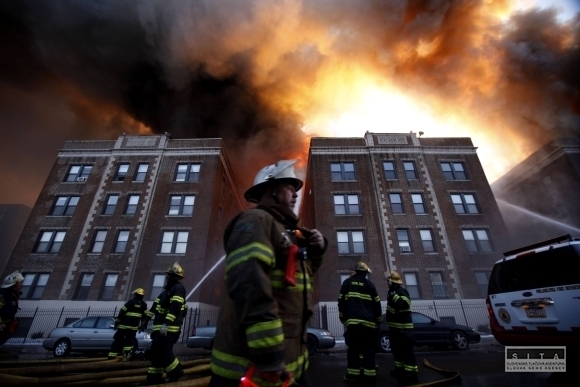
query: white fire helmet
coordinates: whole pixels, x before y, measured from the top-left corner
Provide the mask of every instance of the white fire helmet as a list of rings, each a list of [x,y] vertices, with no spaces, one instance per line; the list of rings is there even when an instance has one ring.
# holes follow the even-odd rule
[[[22,282],[24,279],[23,275],[18,271],[15,271],[6,277],[1,287],[3,288],[7,288],[19,282]]]
[[[261,169],[256,176],[254,181],[254,185],[245,192],[244,196],[247,201],[255,203],[259,202],[263,194],[269,185],[274,181],[278,183],[282,182],[286,182],[293,185],[296,191],[298,191],[303,187],[303,182],[297,178],[294,169],[294,165],[298,160],[294,159],[292,160],[281,160],[271,165],[269,165]]]

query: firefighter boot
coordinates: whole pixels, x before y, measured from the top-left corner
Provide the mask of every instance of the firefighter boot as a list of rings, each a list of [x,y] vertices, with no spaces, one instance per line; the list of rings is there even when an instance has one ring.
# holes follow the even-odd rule
[[[405,372],[398,379],[401,386],[412,386],[420,383],[417,375],[417,372]]]
[[[122,360],[123,362],[127,362],[128,360],[128,355],[125,351],[123,354]]]
[[[180,364],[175,369],[168,373],[167,376],[169,378],[169,382],[175,382],[179,380],[184,374],[184,372]]]

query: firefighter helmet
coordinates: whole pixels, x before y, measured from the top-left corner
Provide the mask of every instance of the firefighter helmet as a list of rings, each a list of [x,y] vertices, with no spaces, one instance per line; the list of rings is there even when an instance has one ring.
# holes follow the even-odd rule
[[[182,278],[184,277],[182,268],[176,261],[175,263],[169,266],[166,272],[167,274],[176,276]]]
[[[23,275],[18,271],[15,271],[6,277],[1,287],[6,288],[10,287],[19,282],[22,282],[24,279]]]
[[[247,201],[255,203],[259,202],[262,196],[270,184],[274,181],[278,183],[285,182],[293,185],[296,191],[299,191],[303,185],[303,181],[297,178],[294,169],[294,164],[299,160],[295,159],[292,160],[282,160],[278,161],[274,164],[266,166],[259,171],[254,180],[254,185],[245,192],[244,196]]]
[[[361,261],[356,264],[353,270],[355,271],[359,271],[371,273],[372,272],[370,268],[369,268],[367,264]]]
[[[386,278],[389,280],[393,283],[398,284],[402,284],[402,279],[400,275],[397,271],[391,271],[390,275]]]
[[[144,296],[145,294],[145,292],[143,288],[139,288],[135,289],[132,293],[138,295]]]

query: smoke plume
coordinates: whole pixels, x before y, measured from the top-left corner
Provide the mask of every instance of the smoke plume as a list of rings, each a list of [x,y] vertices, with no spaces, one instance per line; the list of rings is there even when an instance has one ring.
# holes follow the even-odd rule
[[[387,84],[428,107],[433,114],[457,118],[469,124],[474,137],[481,136],[495,146],[494,152],[511,166],[554,136],[578,136],[580,128],[580,17],[563,23],[554,9],[515,12],[509,0],[362,0],[356,1],[286,0],[98,1],[25,1],[0,3],[0,128],[3,133],[0,201],[33,204],[62,141],[76,139],[115,139],[121,132],[142,134],[170,132],[174,138],[222,137],[241,177],[242,190],[249,186],[256,171],[265,163],[288,157],[305,158],[310,134],[333,136],[332,130],[314,122],[314,117],[337,115],[344,106],[340,99],[360,77]]]

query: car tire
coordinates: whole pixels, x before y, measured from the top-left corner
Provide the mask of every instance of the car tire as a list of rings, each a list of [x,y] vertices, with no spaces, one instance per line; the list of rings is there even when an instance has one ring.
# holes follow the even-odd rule
[[[55,357],[62,357],[66,356],[70,353],[71,349],[71,344],[69,340],[64,338],[62,338],[57,341],[54,346],[53,351]]]
[[[450,338],[452,346],[456,349],[461,350],[467,350],[469,347],[469,341],[466,334],[464,332],[460,331],[453,331]]]
[[[308,334],[307,337],[307,347],[309,355],[311,355],[315,354],[318,348],[318,340],[314,335]]]
[[[379,347],[380,351],[386,353],[390,353],[391,351],[391,346],[389,336],[388,334],[381,334],[379,338]]]

